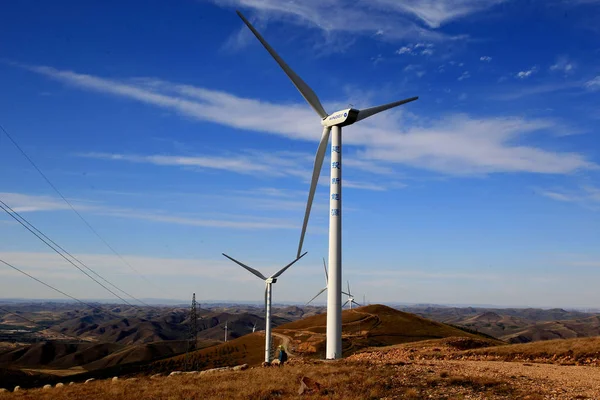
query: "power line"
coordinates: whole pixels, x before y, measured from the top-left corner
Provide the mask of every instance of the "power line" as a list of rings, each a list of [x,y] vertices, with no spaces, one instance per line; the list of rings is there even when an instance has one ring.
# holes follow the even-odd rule
[[[27,220],[21,215],[13,209],[0,199],[0,203],[1,203],[11,211],[11,212],[41,235],[55,246],[65,253],[80,264],[105,282],[126,295],[139,302],[151,308],[151,306],[140,300],[131,295],[118,287],[97,273],[80,260],[74,256],[38,229],[34,226]]]
[[[114,249],[92,226],[73,206],[71,203],[53,183],[49,179],[29,156],[25,152],[8,132],[0,123],[0,128],[12,143],[37,171],[50,186],[62,199],[69,207],[88,227],[118,258],[132,270],[150,284],[156,287],[157,286],[145,276],[135,269],[130,263],[125,260],[123,256]]]
[[[151,306],[141,300],[138,299],[127,292],[121,289],[97,273],[80,260],[74,256],[38,229],[17,212],[0,199],[0,203],[1,203],[6,207],[14,214],[46,239],[81,265],[108,284],[133,299],[151,308]]]
[[[51,285],[46,283],[15,266],[1,259],[0,258],[0,262],[7,266],[21,273],[55,291],[80,303],[89,307],[96,310],[103,311],[104,313],[104,310],[78,299],[56,288]]]
[[[26,224],[23,222],[9,211],[5,206],[9,208],[1,199],[0,202],[0,208],[24,227],[33,234],[40,240],[63,258],[72,265],[106,290],[130,306],[135,307],[135,306],[108,288],[74,263],[62,253],[53,246],[39,234],[37,233],[27,225],[31,225],[36,231],[40,231],[30,223],[20,216],[18,216],[28,223]]]
[[[95,306],[89,303],[83,301],[62,291],[51,285],[37,278],[32,275],[9,263],[1,259],[0,258],[0,262],[13,269],[28,277],[61,294],[95,310],[97,310],[105,314],[118,319],[121,319],[122,317],[104,309],[98,306]]]

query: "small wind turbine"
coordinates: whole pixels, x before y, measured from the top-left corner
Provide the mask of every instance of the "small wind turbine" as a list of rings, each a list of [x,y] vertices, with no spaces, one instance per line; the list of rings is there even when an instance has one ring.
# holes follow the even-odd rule
[[[342,308],[348,304],[349,304],[350,309],[352,309],[352,305],[355,304],[358,306],[362,306],[356,302],[355,303],[354,297],[351,293],[349,283],[349,281],[347,282],[348,286],[348,292],[346,293],[348,297],[348,299],[342,306]]]
[[[228,336],[228,321],[226,321],[224,329],[225,331],[225,337],[224,341],[227,342]]]
[[[323,262],[325,274],[326,283],[325,287],[321,290],[310,300],[305,304],[307,305],[317,298],[319,296],[325,291],[327,290],[328,284],[328,275],[326,262],[324,257],[323,260]],[[344,292],[341,293],[348,295],[348,293]]]
[[[318,97],[310,87],[292,70],[242,14],[237,10],[239,16],[287,75],[304,98],[319,116],[323,131],[314,162],[314,166],[297,254],[299,256],[301,252],[315,192],[330,136],[332,136],[331,157],[329,231],[329,283],[327,313],[327,326],[326,359],[333,359],[342,358],[342,321],[341,317],[342,269],[341,225],[342,209],[342,127],[347,126],[392,108],[417,100],[418,96],[378,106],[360,110],[353,107],[328,114],[323,107]]]
[[[254,333],[256,329],[256,328],[257,325],[255,321],[252,328],[252,332]]]
[[[255,269],[248,266],[223,253],[224,256],[236,263],[254,275],[265,281],[266,286],[265,291],[265,362],[270,364],[271,360],[271,314],[272,292],[272,284],[276,282],[278,277],[307,253],[305,252],[283,268],[269,277],[266,277],[261,273]]]

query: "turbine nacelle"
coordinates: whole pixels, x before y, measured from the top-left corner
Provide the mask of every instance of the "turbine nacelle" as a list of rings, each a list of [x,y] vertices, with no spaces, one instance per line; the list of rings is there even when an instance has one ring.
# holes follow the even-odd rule
[[[356,122],[359,114],[359,110],[351,108],[338,111],[333,113],[322,120],[321,124],[325,127],[339,126],[341,127],[350,125]]]

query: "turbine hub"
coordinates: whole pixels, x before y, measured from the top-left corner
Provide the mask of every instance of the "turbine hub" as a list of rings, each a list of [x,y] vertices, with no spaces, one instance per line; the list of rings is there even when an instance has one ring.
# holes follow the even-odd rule
[[[338,126],[345,126],[353,124],[356,120],[359,112],[360,111],[352,108],[336,111],[322,120],[322,125],[327,127]]]

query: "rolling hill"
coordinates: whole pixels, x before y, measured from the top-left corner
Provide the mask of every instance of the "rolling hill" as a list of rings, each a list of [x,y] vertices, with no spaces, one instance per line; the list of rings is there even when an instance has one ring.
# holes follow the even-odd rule
[[[576,311],[570,311],[558,308],[551,309],[519,308],[496,309],[492,308],[476,308],[436,307],[428,306],[426,307],[402,307],[403,310],[413,312],[421,316],[441,322],[458,326],[486,334],[511,343],[524,343],[533,341],[563,338],[596,336],[600,334],[599,324],[595,315]]]
[[[78,368],[89,371],[133,363],[148,362],[184,353],[188,347],[188,341],[162,341],[158,342],[132,345],[124,345],[116,343],[86,343],[48,342],[35,344],[0,353],[0,367],[13,368],[53,370]],[[199,340],[196,348],[205,348],[218,344],[218,341],[208,340]]]
[[[371,305],[343,311],[342,316],[343,348],[344,356],[368,347],[383,346],[432,339],[451,337],[482,337],[474,333],[470,333],[455,327],[423,318],[414,314],[404,312],[382,305]],[[322,356],[325,348],[326,314],[307,318],[277,327],[274,331],[292,338],[292,351],[305,355],[318,357]]]

